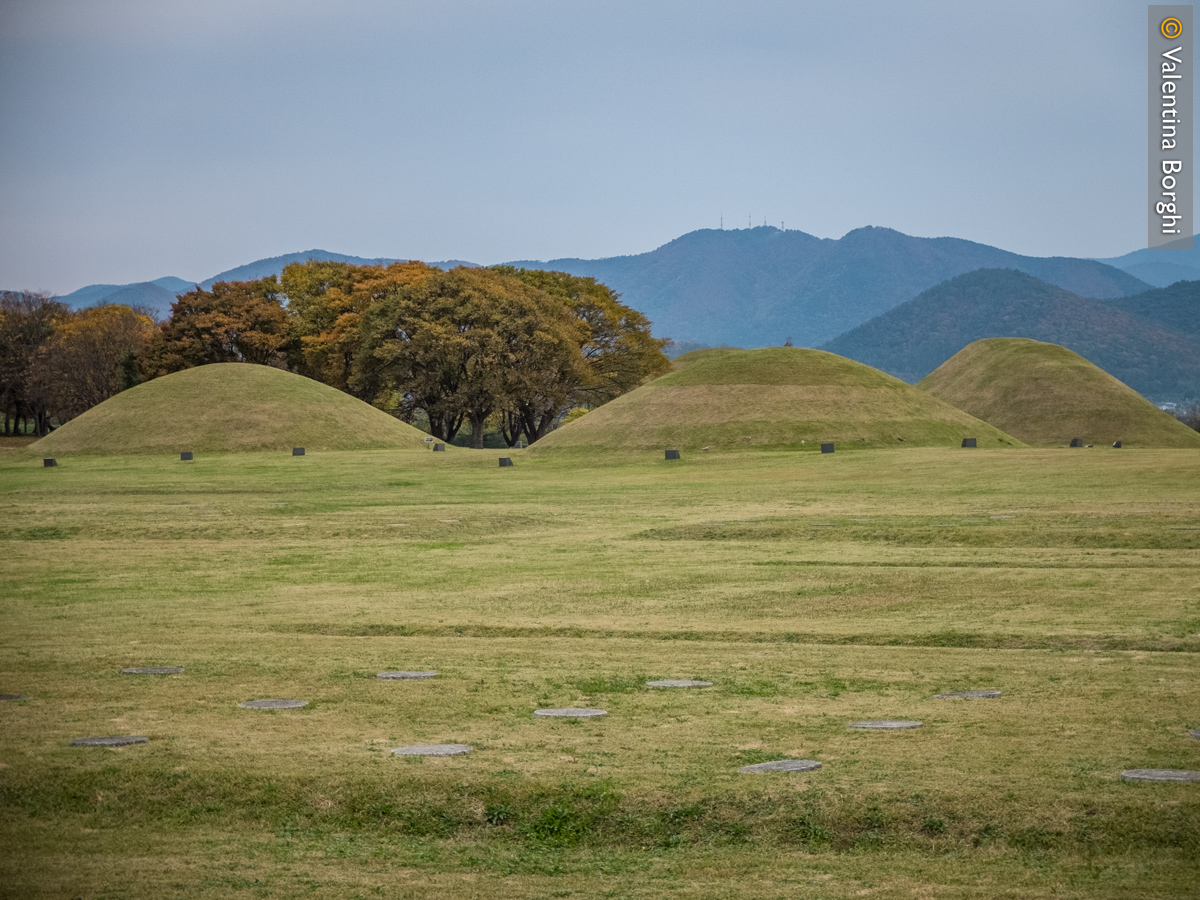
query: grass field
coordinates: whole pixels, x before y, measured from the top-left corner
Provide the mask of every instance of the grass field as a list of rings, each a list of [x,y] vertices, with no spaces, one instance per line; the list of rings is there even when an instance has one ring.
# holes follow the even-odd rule
[[[55,470],[20,448],[0,454],[0,691],[32,698],[0,705],[0,897],[390,898],[1191,897],[1200,874],[1200,784],[1126,784],[1123,768],[1200,768],[1200,615],[1200,453],[1177,450],[932,450],[695,454],[670,464],[655,453],[598,460],[514,451],[515,468],[497,469],[495,451],[202,455],[190,465],[169,457],[63,457]],[[470,756],[419,761],[391,757],[391,747],[436,741],[472,744]],[[739,765],[792,756],[822,761],[816,773],[739,776]],[[101,734],[146,734],[149,744],[116,750],[68,748],[71,738]],[[534,708],[599,705],[608,717],[579,722],[534,720]],[[924,728],[891,734],[849,730],[848,721],[879,718],[921,719]],[[271,713],[237,708],[255,697],[302,697],[308,708]],[[715,687],[696,691],[647,690],[647,678],[705,678]],[[436,669],[432,682],[383,682],[373,675],[387,669]],[[1003,690],[1001,700],[939,701],[934,693],[978,688]],[[184,665],[184,675],[156,678],[119,675],[134,665]]]

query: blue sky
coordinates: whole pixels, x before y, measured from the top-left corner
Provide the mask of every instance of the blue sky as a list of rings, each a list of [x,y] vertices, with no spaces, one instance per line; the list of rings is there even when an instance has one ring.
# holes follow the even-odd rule
[[[1145,245],[1146,5],[1132,2],[679,2],[422,2],[226,0],[0,0],[0,288],[67,291],[91,282],[123,283],[171,275],[198,280],[253,259],[316,247],[361,255],[495,262],[518,258],[594,257],[643,252],[695,228],[770,223],[833,238],[862,225],[882,225],[921,236],[954,235],[1033,255],[1114,256]]]

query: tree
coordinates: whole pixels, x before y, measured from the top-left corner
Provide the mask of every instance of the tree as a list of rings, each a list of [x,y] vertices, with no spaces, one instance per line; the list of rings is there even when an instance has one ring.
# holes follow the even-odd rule
[[[199,288],[180,296],[172,306],[171,315],[147,347],[141,367],[144,377],[151,378],[188,368],[217,362],[244,362],[282,366],[290,334],[288,313],[281,304],[279,285],[274,275],[256,281],[215,283],[208,292]]]
[[[293,339],[288,359],[294,371],[353,394],[351,386],[355,357],[361,344],[360,327],[363,315],[388,294],[418,283],[439,271],[420,262],[398,262],[383,266],[359,266],[348,263],[310,260],[285,266],[279,285],[286,298]]]
[[[52,414],[65,421],[110,398],[128,385],[128,367],[154,335],[154,320],[147,312],[122,305],[102,305],[70,314],[59,321],[53,333],[41,348],[33,363],[34,379]]]
[[[529,390],[507,411],[504,432],[512,445],[523,431],[531,444],[542,436],[571,408],[578,406],[598,406],[642,384],[648,378],[669,370],[670,362],[662,351],[669,341],[651,336],[649,320],[641,313],[619,302],[619,295],[593,278],[573,276],[563,272],[519,269],[498,265],[493,271],[518,279],[554,297],[584,325],[579,348],[586,367],[580,378],[566,372],[548,391]]]
[[[394,408],[409,421],[417,409],[425,412],[435,437],[451,441],[465,421],[472,425],[472,447],[482,448],[484,423],[494,412],[512,407],[520,397],[539,392],[555,393],[559,382],[569,383],[587,375],[579,349],[585,329],[562,303],[523,281],[493,270],[458,268],[448,272],[437,272],[391,294],[366,312],[361,322],[362,346],[356,360],[352,387],[381,407]]]
[[[50,431],[48,403],[43,384],[35,378],[34,363],[43,347],[53,334],[58,323],[69,315],[68,307],[48,294],[39,292],[7,292],[0,292],[0,397],[4,411],[4,434],[13,434],[22,419],[34,418],[34,433],[40,437]]]

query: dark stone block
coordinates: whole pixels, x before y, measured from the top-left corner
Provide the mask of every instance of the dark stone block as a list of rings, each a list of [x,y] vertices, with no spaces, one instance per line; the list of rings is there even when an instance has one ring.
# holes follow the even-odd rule
[[[834,453],[834,443],[822,443],[820,452],[824,454],[827,453]]]
[[[70,742],[70,746],[75,747],[120,747],[148,743],[148,738],[144,736],[100,736],[75,739]]]
[[[301,447],[294,447],[292,450],[292,456],[305,456],[305,448]]]
[[[1113,442],[1112,447],[1118,449],[1122,448],[1122,442],[1118,440],[1118,441]]]
[[[432,448],[434,452],[445,452],[447,446],[443,443],[434,443],[433,448]]]
[[[961,447],[966,448],[977,448],[977,438],[963,438]]]
[[[185,451],[186,452],[181,452],[180,457],[181,461],[193,461],[193,452]]]
[[[512,467],[513,465],[512,459],[507,457],[500,457],[499,460],[499,467]]]
[[[665,460],[677,460],[681,458],[679,450],[665,450]]]
[[[56,458],[43,458],[43,467],[53,467],[57,466]]]
[[[1070,443],[1070,447],[1074,448],[1083,446],[1083,442],[1081,438],[1073,438]]]

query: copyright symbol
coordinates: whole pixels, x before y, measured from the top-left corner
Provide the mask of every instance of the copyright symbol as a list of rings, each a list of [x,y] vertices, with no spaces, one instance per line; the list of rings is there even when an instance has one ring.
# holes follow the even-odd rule
[[[1178,18],[1166,18],[1161,24],[1160,29],[1162,35],[1169,40],[1173,40],[1179,37],[1182,32],[1182,24]]]

